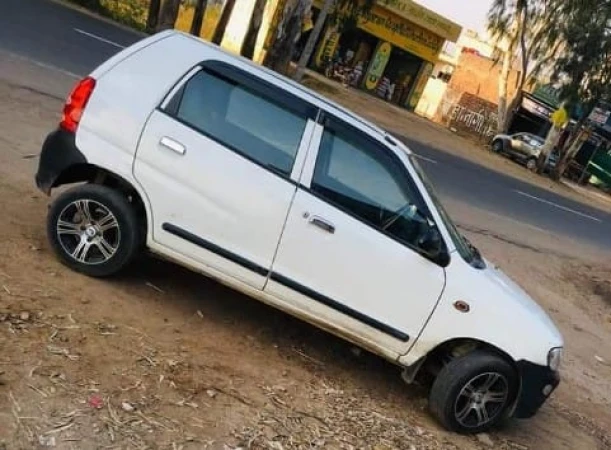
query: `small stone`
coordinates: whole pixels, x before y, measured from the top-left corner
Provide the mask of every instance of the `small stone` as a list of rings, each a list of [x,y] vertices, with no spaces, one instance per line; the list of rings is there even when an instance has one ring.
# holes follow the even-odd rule
[[[129,403],[127,402],[122,402],[121,406],[124,411],[129,412],[133,412],[135,409],[135,407]]]
[[[28,321],[30,317],[30,314],[27,312],[22,312],[20,315],[20,320],[24,321]]]
[[[86,298],[82,298],[81,301],[82,304],[88,304],[90,303],[90,299]]]
[[[605,364],[605,360],[601,357],[597,355],[595,355],[595,357],[596,361],[602,364]]]
[[[416,427],[415,430],[416,435],[419,436],[423,436],[424,432],[424,430],[420,427]]]
[[[213,389],[208,389],[207,391],[206,389],[206,394],[211,398],[215,398],[217,394],[216,391],[212,390]]]
[[[49,435],[40,435],[38,438],[39,444],[43,447],[55,447],[56,445],[56,440],[55,436]]]
[[[490,437],[487,433],[481,433],[476,435],[477,438],[479,442],[485,445],[490,447],[494,447],[494,443]]]

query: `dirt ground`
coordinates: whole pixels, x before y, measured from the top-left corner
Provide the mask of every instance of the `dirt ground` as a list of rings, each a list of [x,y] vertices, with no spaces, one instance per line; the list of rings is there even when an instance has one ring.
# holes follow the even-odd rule
[[[611,449],[611,265],[608,255],[453,201],[448,206],[465,232],[484,253],[519,282],[552,315],[567,341],[562,385],[534,419],[510,422],[500,430],[472,438],[444,432],[428,415],[426,387],[401,383],[397,368],[342,341],[191,272],[145,256],[121,277],[106,281],[89,279],[62,267],[52,255],[45,239],[45,217],[48,199],[32,186],[37,157],[44,135],[57,124],[61,103],[55,90],[72,81],[15,60],[3,67],[0,57],[0,214],[0,450],[43,448],[74,449],[128,448],[177,449],[392,449]]]

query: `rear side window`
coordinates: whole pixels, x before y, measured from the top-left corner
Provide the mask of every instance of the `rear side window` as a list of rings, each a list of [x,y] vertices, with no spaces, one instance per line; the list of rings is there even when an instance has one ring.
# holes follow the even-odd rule
[[[202,70],[192,77],[178,94],[180,99],[173,99],[175,114],[180,121],[194,128],[210,138],[263,166],[285,175],[289,176],[307,123],[307,118],[274,102],[250,87],[214,73]]]

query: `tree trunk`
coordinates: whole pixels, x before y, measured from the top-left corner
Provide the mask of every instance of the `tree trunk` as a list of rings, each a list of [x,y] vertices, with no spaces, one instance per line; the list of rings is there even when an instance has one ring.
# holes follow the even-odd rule
[[[161,31],[171,29],[173,29],[178,16],[180,4],[180,0],[164,0],[162,5],[158,24],[157,31]]]
[[[161,5],[161,0],[150,0],[147,18],[146,25],[146,31],[149,33],[154,33],[157,28],[159,17]]]
[[[537,173],[543,173],[549,156],[558,142],[561,135],[561,130],[552,125],[547,135],[545,142],[542,147],[539,155],[537,161]]]
[[[236,0],[226,0],[225,6],[224,6],[218,23],[215,29],[213,37],[212,42],[218,45],[220,45],[223,39],[227,25],[231,16],[233,10],[236,2]]]
[[[254,55],[258,34],[261,26],[267,0],[256,0],[249,26],[249,28],[245,37],[241,50],[241,55],[250,59],[252,59]]]
[[[288,2],[284,9],[282,19],[279,23],[275,33],[275,38],[268,51],[265,58],[264,65],[279,73],[287,74],[297,39],[301,32],[305,14],[311,6],[312,0],[293,0]]]
[[[191,34],[199,37],[201,33],[201,29],[204,17],[207,7],[207,0],[197,0],[195,6],[193,19],[191,24],[190,33]]]
[[[500,133],[506,133],[506,126],[508,85],[509,77],[511,69],[511,64],[513,57],[513,53],[510,46],[503,54],[502,69],[499,78],[499,94],[497,131]]]
[[[294,77],[297,82],[301,81],[305,72],[305,69],[313,53],[314,49],[324,25],[328,14],[335,3],[335,0],[326,0],[318,17],[315,25],[309,36],[306,44],[299,60],[297,68]]]

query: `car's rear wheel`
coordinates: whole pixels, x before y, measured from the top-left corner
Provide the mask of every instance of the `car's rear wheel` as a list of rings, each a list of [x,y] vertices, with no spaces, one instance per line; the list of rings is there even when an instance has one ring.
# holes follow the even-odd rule
[[[430,393],[429,402],[430,409],[443,426],[450,430],[462,433],[477,433],[485,431],[496,425],[505,418],[517,395],[519,383],[517,375],[513,367],[502,358],[494,354],[481,351],[475,351],[464,356],[454,359],[444,366],[435,379]]]
[[[105,186],[89,184],[76,187],[61,194],[52,204],[49,211],[47,223],[48,238],[56,254],[64,264],[75,270],[94,277],[103,277],[115,274],[133,260],[141,246],[141,230],[135,210],[123,194]]]
[[[502,141],[501,140],[497,140],[493,142],[492,146],[492,150],[496,153],[502,153],[504,149],[504,145]]]
[[[535,158],[531,158],[527,160],[526,164],[526,168],[531,171],[535,171],[537,168],[537,161]]]

